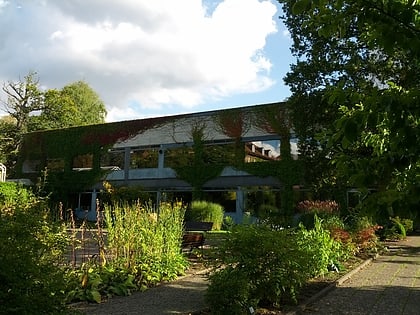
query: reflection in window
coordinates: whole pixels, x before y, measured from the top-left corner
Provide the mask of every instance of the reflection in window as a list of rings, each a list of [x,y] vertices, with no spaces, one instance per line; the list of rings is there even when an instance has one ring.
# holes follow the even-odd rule
[[[39,172],[41,169],[41,161],[39,160],[25,160],[23,163],[22,168],[22,172],[25,173],[32,173]]]
[[[245,146],[246,155],[245,156],[245,162],[249,163],[254,162],[275,161],[280,159],[280,140],[271,140],[269,141],[261,141],[247,142]]]
[[[73,162],[73,166],[72,164],[73,170],[89,170],[93,168],[93,154],[84,154],[86,155],[81,155],[74,157]]]
[[[47,168],[52,171],[59,172],[63,172],[64,170],[65,163],[64,159],[47,159]]]
[[[101,160],[100,162],[101,168],[119,169],[123,169],[124,167],[124,151],[110,151],[105,154],[101,156]]]
[[[204,149],[203,159],[205,164],[228,165],[234,165],[235,155],[234,144],[225,144],[221,145],[219,144],[215,145],[206,146]]]
[[[249,188],[246,194],[246,211],[252,215],[260,219],[265,219],[271,216],[280,214],[281,204],[281,192],[270,187],[249,187]]]
[[[207,145],[203,147],[201,154],[201,162],[205,165],[232,165],[235,157],[234,144],[219,144],[217,145]],[[179,167],[183,167],[193,165],[196,152],[194,152],[194,147],[181,147],[179,148],[165,149],[165,167],[174,168]]]
[[[130,155],[130,167],[131,169],[152,168],[157,168],[158,166],[158,148],[149,148],[151,149],[136,150],[131,152]]]
[[[165,158],[164,162],[166,167],[170,168],[183,167],[187,166],[192,165],[194,157],[194,153],[192,147],[181,147],[177,148],[165,149]]]

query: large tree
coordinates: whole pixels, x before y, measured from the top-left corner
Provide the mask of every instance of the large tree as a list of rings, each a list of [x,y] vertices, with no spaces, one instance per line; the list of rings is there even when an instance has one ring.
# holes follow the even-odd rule
[[[16,123],[16,129],[22,133],[27,132],[27,129],[31,114],[32,114],[43,109],[43,94],[39,87],[39,80],[35,72],[31,72],[22,79],[16,82],[12,81],[3,84],[2,89],[6,96],[7,100],[0,100],[4,109],[9,115],[15,119]]]
[[[293,40],[292,52],[298,59],[285,79],[293,93],[291,100],[294,122],[303,142],[313,144],[307,152],[322,147],[326,149],[322,154],[331,160],[336,171],[333,177],[344,179],[348,185],[364,188],[375,188],[378,192],[375,199],[378,207],[386,208],[392,216],[395,210],[414,208],[420,200],[419,174],[420,138],[420,26],[420,2],[415,0],[343,0],[339,1],[325,0],[312,1],[306,0],[279,0],[283,5],[285,14],[284,19]],[[323,137],[316,137],[323,132]]]
[[[82,81],[77,82],[67,85],[62,90],[51,89],[44,92],[44,105],[40,115],[36,115],[32,116],[28,129],[32,131],[36,130],[64,128],[68,127],[105,123],[106,109],[104,104],[96,92],[86,83]]]

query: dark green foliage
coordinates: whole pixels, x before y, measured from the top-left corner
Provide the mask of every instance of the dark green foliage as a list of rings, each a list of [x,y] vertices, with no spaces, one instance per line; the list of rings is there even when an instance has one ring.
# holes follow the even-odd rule
[[[58,265],[62,254],[67,244],[65,232],[59,227],[48,223],[45,204],[36,200],[32,197],[28,199],[29,193],[23,189],[16,187],[15,196],[12,201],[1,202],[0,211],[0,314],[50,314],[57,313],[64,308],[64,282],[63,271]]]
[[[416,212],[420,194],[417,177],[420,167],[418,142],[420,138],[419,128],[420,106],[419,80],[420,58],[420,7],[413,1],[392,0],[388,1],[377,0],[367,1],[362,0],[342,1],[321,0],[317,1],[297,0],[279,0],[285,12],[284,21],[290,32],[293,41],[292,52],[297,59],[285,79],[293,93],[289,103],[295,128],[303,148],[303,155],[312,167],[306,167],[313,179],[317,179],[318,185],[335,185],[377,189],[376,200],[388,195],[387,208],[392,207],[400,215],[408,216],[412,212]],[[376,211],[384,210],[377,206]]]
[[[251,293],[252,290],[248,275],[241,269],[228,266],[224,270],[211,275],[210,280],[211,282],[206,293],[206,297],[207,301],[210,305],[211,313],[215,315],[222,315],[229,314],[234,315],[249,314],[249,307],[256,308],[257,301],[250,300]]]
[[[405,239],[408,233],[412,232],[413,230],[413,221],[409,219],[401,219],[401,218],[397,216],[398,217],[390,217],[389,220],[383,227],[379,234],[382,239],[387,240],[396,240]]]
[[[332,239],[328,231],[322,228],[321,223],[317,220],[314,230],[306,230],[303,226],[296,231],[283,229],[276,231],[261,225],[235,226],[225,242],[217,249],[217,267],[223,266],[210,275],[210,284],[206,297],[212,311],[216,314],[246,314],[250,306],[265,305],[278,306],[286,299],[295,299],[299,290],[309,278],[326,273],[331,265],[339,262],[342,251],[339,243]]]
[[[88,263],[79,268],[68,271],[66,275],[66,297],[68,302],[83,301],[101,303],[102,299],[114,296],[127,296],[139,289],[135,283],[135,277],[126,269],[121,269],[110,266],[99,266],[94,263]]]

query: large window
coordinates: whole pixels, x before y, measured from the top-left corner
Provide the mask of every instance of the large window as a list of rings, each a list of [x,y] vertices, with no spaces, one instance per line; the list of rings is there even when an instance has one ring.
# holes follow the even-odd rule
[[[93,168],[93,154],[85,154],[83,155],[79,155],[73,158],[73,164],[72,166],[73,170],[89,170]]]
[[[245,200],[246,206],[245,205],[246,212],[248,212],[252,215],[258,218],[263,219],[273,215],[279,214],[281,207],[281,191],[274,189],[271,187],[259,187],[248,187],[246,192],[246,196]]]
[[[280,140],[271,140],[269,141],[261,141],[247,142],[245,145],[245,162],[249,163],[252,162],[275,161],[280,159]]]
[[[47,159],[47,169],[56,172],[63,172],[64,170],[65,163],[64,159]]]
[[[121,151],[110,151],[105,154],[101,156],[101,168],[122,169],[124,168],[124,151],[119,150]]]
[[[176,148],[166,149],[164,154],[165,154],[164,166],[170,168],[183,167],[187,166],[192,165],[194,158],[194,153],[192,147],[180,147]]]
[[[25,160],[23,164],[22,169],[23,173],[35,173],[40,171],[41,169],[41,161],[39,160]]]
[[[234,165],[235,153],[233,144],[212,144],[212,145],[204,145],[201,154],[201,163],[208,165]],[[188,166],[193,164],[196,152],[194,152],[194,147],[182,147],[178,148],[174,148],[165,150],[165,167],[174,168],[179,167],[183,167]]]
[[[130,156],[130,168],[132,169],[153,168],[157,168],[158,166],[158,159],[159,149],[157,148],[150,148],[146,149],[136,150],[131,151]]]

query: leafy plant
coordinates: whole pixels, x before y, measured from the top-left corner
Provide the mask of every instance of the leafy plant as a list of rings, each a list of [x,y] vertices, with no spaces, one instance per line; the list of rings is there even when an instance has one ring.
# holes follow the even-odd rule
[[[196,221],[213,222],[213,230],[220,230],[223,223],[224,211],[222,206],[218,204],[205,201],[193,201],[190,207],[187,211],[186,215],[186,219],[189,220]]]
[[[134,282],[135,282],[135,277],[126,270],[113,268],[112,266],[101,266],[93,262],[83,264],[80,268],[69,270],[66,275],[67,285],[67,301],[84,301],[100,303],[104,297],[109,297],[114,295],[123,296],[129,295],[134,291],[138,289]]]
[[[183,273],[188,264],[186,259],[181,252],[181,242],[183,230],[183,224],[185,209],[181,203],[170,204],[164,203],[160,204],[158,213],[154,211],[152,207],[138,203],[137,205],[117,205],[105,207],[105,220],[107,227],[107,253],[113,258],[107,262],[115,268],[124,269],[135,276],[135,283],[140,287],[153,285],[161,281],[171,280]]]
[[[297,239],[299,246],[311,257],[312,263],[311,261],[310,274],[314,277],[326,274],[331,267],[338,265],[343,256],[347,256],[341,245],[341,243],[337,241],[331,236],[329,231],[323,227],[319,218],[315,214],[315,223],[313,229],[308,230],[301,224]]]
[[[413,221],[409,219],[401,219],[397,216],[398,217],[390,217],[388,222],[384,227],[380,234],[381,238],[387,240],[396,240],[405,239],[407,235],[407,233],[411,232],[413,229]]]
[[[61,227],[49,222],[45,203],[37,199],[28,191],[20,186],[8,186],[9,192],[16,197],[0,204],[0,306],[0,313],[7,314],[50,314],[57,313],[64,309],[65,296],[64,291],[64,279],[62,270],[60,266],[64,251],[67,245],[66,234]]]
[[[356,250],[358,255],[370,255],[377,252],[379,248],[379,238],[376,232],[383,228],[380,225],[372,223],[368,217],[364,216],[355,216],[353,220],[351,228],[352,238],[356,246]]]
[[[214,272],[209,277],[210,283],[206,297],[212,312],[230,314],[244,314],[249,306],[254,306],[264,304],[278,305],[284,297],[295,298],[299,288],[309,279],[311,272],[310,267],[312,263],[311,257],[298,245],[297,234],[287,230],[275,231],[264,225],[247,225],[245,226],[235,226],[227,236],[226,240],[217,249]],[[219,269],[220,265],[224,267]]]

